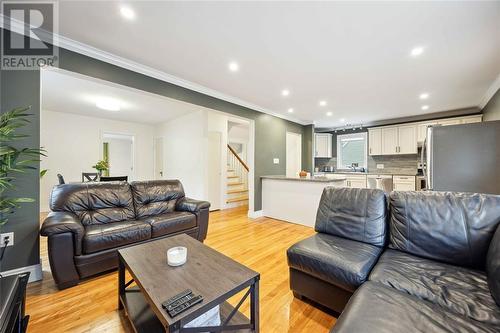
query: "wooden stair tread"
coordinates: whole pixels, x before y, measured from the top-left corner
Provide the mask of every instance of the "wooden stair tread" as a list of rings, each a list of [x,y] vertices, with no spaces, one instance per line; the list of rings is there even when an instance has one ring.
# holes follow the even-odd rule
[[[232,183],[227,183],[228,186],[243,185],[243,183],[241,182],[230,182]]]
[[[242,195],[244,196],[240,196],[232,198],[227,199],[227,203],[239,202],[240,201],[248,200],[248,195]]]
[[[231,179],[238,178],[240,177],[235,175],[233,176],[227,176],[228,179]]]
[[[233,190],[228,190],[227,193],[228,194],[240,193],[244,192],[248,192],[248,189],[231,189]]]

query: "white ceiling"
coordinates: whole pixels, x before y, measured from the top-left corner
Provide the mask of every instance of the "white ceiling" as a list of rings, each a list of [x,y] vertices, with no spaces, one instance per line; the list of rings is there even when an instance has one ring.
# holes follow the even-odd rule
[[[190,104],[148,93],[119,85],[112,84],[108,82],[60,70],[42,70],[42,109],[47,110],[115,120],[126,121],[148,124],[157,124],[194,111],[200,108]],[[103,98],[112,99],[119,102],[121,109],[117,111],[108,111],[99,109],[95,102]]]
[[[247,2],[66,1],[59,5],[60,34],[66,37],[217,91],[267,110],[322,126],[338,126],[342,117],[349,123],[366,123],[372,121],[479,105],[500,72],[500,2],[458,1],[422,2]],[[135,11],[137,17],[131,21],[120,16],[120,7],[124,3]],[[414,46],[424,46],[424,54],[414,59],[408,54]],[[230,72],[227,67],[230,61],[237,61],[241,69],[236,73]],[[417,98],[421,92],[429,92],[430,98],[424,103]],[[286,88],[292,93],[286,98],[282,97],[280,91]],[[318,102],[323,99],[329,103],[326,107],[319,107]],[[429,110],[421,111],[423,104],[429,104]],[[291,106],[294,110],[293,115],[286,112]],[[334,113],[331,117],[326,116],[327,111]]]

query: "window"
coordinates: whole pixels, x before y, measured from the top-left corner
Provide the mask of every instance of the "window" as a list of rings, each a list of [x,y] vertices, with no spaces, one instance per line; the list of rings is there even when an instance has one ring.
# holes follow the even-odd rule
[[[364,133],[359,133],[340,135],[337,136],[337,169],[347,169],[352,166],[353,163],[357,163],[359,167],[367,168],[367,132],[362,132]]]

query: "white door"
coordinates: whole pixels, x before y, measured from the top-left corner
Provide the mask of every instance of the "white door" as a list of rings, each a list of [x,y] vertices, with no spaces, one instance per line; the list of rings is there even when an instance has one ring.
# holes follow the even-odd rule
[[[297,176],[301,170],[302,158],[302,153],[301,144],[302,146],[301,134],[291,133],[293,132],[287,132],[286,135],[286,176],[291,177]]]
[[[382,131],[382,154],[384,155],[388,155],[397,154],[398,138],[398,128],[396,127],[391,127],[387,128],[383,128]]]
[[[210,131],[208,133],[208,200],[211,204],[210,210],[216,210],[221,209],[222,197],[222,186],[223,188],[222,179],[222,155],[221,142],[222,132]]]
[[[417,154],[417,140],[416,125],[410,125],[406,126],[399,126],[398,131],[398,154]]]
[[[127,176],[129,181],[134,180],[134,137],[130,135],[115,134],[107,133],[103,135],[103,142],[108,142],[109,176],[116,177],[123,176]]]
[[[382,153],[382,130],[380,129],[369,129],[369,155],[381,155]]]
[[[163,138],[161,137],[157,137],[159,138],[155,138],[155,156],[154,154],[155,162],[155,179],[164,179],[163,154]]]

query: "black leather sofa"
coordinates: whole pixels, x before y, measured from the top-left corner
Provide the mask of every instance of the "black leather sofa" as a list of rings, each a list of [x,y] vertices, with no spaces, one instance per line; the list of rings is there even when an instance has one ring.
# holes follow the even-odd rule
[[[307,297],[338,312],[342,312],[331,332],[337,333],[380,332],[500,332],[500,196],[492,195],[440,192],[391,192],[387,207],[379,197],[385,195],[378,190],[360,189],[342,189],[326,188],[323,194],[317,216],[316,227],[318,234],[294,245],[288,251],[291,289],[301,297]],[[376,239],[384,240],[381,245],[368,235],[375,229],[373,221],[383,224],[381,216],[388,216],[387,227],[378,226],[376,230],[385,232]],[[297,270],[302,279],[296,279]],[[330,242],[319,241],[326,237]],[[347,307],[342,308],[348,298]]]
[[[78,284],[79,280],[99,273],[117,268],[117,249],[164,237],[185,233],[201,241],[206,239],[210,204],[205,201],[197,201],[186,197],[181,183],[177,180],[158,180],[127,183],[121,182],[63,184],[55,186],[51,194],[50,207],[52,211],[44,221],[40,231],[41,235],[48,237],[48,248],[50,265],[55,282],[61,290]]]

